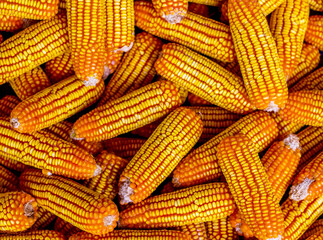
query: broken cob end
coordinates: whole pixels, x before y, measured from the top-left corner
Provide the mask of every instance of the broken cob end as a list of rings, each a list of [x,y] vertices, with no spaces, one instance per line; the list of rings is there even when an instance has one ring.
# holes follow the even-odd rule
[[[131,199],[131,195],[134,194],[134,191],[132,187],[130,186],[132,185],[130,179],[128,178],[123,178],[119,180],[121,181],[120,182],[119,195],[121,199],[120,202],[122,205],[130,203],[134,202]]]
[[[304,181],[297,185],[291,187],[291,188],[289,196],[290,199],[296,201],[300,201],[304,199],[309,195],[308,190],[309,186],[316,180],[313,179],[305,178]]]
[[[285,145],[289,146],[293,151],[297,151],[295,150],[298,149],[300,150],[300,146],[299,139],[297,136],[298,135],[293,134],[289,134],[283,141]]]

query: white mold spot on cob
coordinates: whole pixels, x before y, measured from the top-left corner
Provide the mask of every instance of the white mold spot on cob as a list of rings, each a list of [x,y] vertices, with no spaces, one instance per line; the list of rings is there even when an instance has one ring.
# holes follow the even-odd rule
[[[116,218],[116,216],[114,215],[109,215],[103,218],[103,220],[104,226],[108,227],[106,226],[111,226],[114,222]]]
[[[169,23],[174,24],[180,23],[184,17],[184,14],[181,12],[176,12],[173,14],[164,15],[166,14],[164,12],[162,17]]]
[[[99,81],[100,81],[97,76],[92,76],[94,77],[88,77],[88,79],[84,81],[83,82],[84,86],[88,87],[91,86],[96,86]]]
[[[132,41],[129,46],[124,46],[121,48],[115,51],[120,51],[127,52],[132,49],[132,48],[134,44]]]
[[[79,141],[84,140],[84,138],[77,138],[76,136],[75,129],[72,129],[70,133],[70,138],[74,140],[78,140]]]
[[[293,134],[289,134],[283,141],[285,145],[289,146],[293,151],[296,151],[296,149],[300,149],[299,137],[298,139],[297,135]]]
[[[97,167],[95,171],[94,172],[93,177],[98,176],[100,173],[101,175],[102,169],[99,165],[96,165]]]
[[[130,186],[131,183],[129,178],[128,177],[125,181],[121,182],[121,186],[119,190],[119,195],[121,199],[120,202],[122,204],[126,204],[131,203],[133,202],[130,197],[134,192],[134,191]]]
[[[11,118],[10,120],[10,124],[12,128],[16,129],[19,128],[20,124],[17,118]]]
[[[304,181],[299,184],[295,186],[292,186],[290,192],[290,199],[295,201],[299,201],[304,199],[309,195],[308,190],[309,186],[316,180],[313,179],[305,178]]]
[[[264,110],[268,112],[273,112],[277,113],[280,109],[279,109],[278,105],[275,104],[274,101],[271,101],[268,105],[268,107]]]

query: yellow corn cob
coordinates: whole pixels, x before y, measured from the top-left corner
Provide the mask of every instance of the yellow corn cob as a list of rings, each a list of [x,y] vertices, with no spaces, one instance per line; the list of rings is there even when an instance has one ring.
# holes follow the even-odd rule
[[[154,35],[165,39],[174,42],[181,44],[206,55],[223,61],[229,62],[234,60],[234,49],[229,27],[229,26],[208,18],[192,13],[187,13],[184,19],[179,24],[173,24],[169,23],[158,15],[150,2],[141,0],[134,3],[135,9],[135,14],[136,26]]]
[[[319,11],[323,11],[323,1],[321,0],[309,0],[310,7],[312,10]]]
[[[54,240],[66,240],[64,236],[60,232],[56,231],[48,230],[32,230],[34,231],[30,231],[12,235],[0,235],[0,240],[43,240],[47,239]]]
[[[46,1],[36,0],[27,1],[15,0],[2,0],[0,6],[0,14],[4,15],[9,15],[22,18],[35,19],[41,20],[45,19],[49,19],[53,17],[57,14],[58,10],[59,0]]]
[[[261,10],[264,15],[265,16],[269,15],[272,12],[284,2],[284,0],[258,0],[259,5],[261,6]]]
[[[11,95],[7,95],[0,99],[0,117],[9,116],[12,110],[20,101],[16,96]]]
[[[166,0],[168,1],[160,0],[152,0],[152,3],[155,10],[159,16],[165,19],[168,23],[175,24],[180,23],[185,16],[187,12],[188,8],[188,0]]]
[[[195,3],[197,4],[201,4],[211,6],[220,6],[224,0],[190,0],[189,2]]]
[[[42,207],[84,231],[97,235],[104,234],[112,231],[116,227],[119,213],[116,205],[110,200],[74,181],[57,176],[46,176],[41,173],[41,171],[34,169],[27,169],[20,177],[20,186],[22,190],[34,196]]]
[[[200,185],[152,197],[130,206],[124,210],[120,212],[120,226],[130,228],[160,228],[180,226],[201,222],[211,221],[225,217],[231,214],[235,207],[233,199],[226,183],[209,183],[211,184]]]
[[[217,153],[217,146],[221,140],[228,136],[232,136],[240,132],[246,134],[257,146],[257,151],[260,152],[270,145],[278,135],[277,123],[270,117],[268,113],[262,112],[255,112],[244,117],[210,140],[198,148],[194,150],[183,159],[173,172],[173,177],[172,181],[175,187],[185,187],[208,182],[214,181],[223,174],[218,164]]]
[[[189,11],[193,13],[198,14],[205,17],[210,17],[209,8],[207,5],[195,3],[191,2],[193,3],[189,3],[188,7],[188,11]]]
[[[27,229],[33,225],[36,220],[38,215],[37,212],[37,204],[34,198],[28,194],[21,192],[9,192],[5,193],[0,193],[0,231],[5,232],[14,232],[23,231]]]
[[[228,218],[223,218],[213,221],[205,222],[207,233],[207,239],[210,240],[237,240],[240,238],[239,237],[234,230],[230,225]]]
[[[13,191],[17,191],[19,190],[18,185],[18,180],[17,176],[10,171],[0,165],[0,193],[8,192]],[[0,162],[1,164],[1,160]]]
[[[210,106],[213,104],[209,102],[189,92],[188,95],[187,99],[190,104],[190,105],[195,106]]]
[[[260,5],[257,0],[231,0],[228,7],[229,11],[230,28],[232,35],[238,60],[245,85],[250,100],[258,109],[262,109],[268,111],[276,111],[285,106],[288,95],[288,91],[286,81],[277,51],[276,45],[271,33],[265,16],[262,14]]]
[[[66,1],[68,0],[60,0],[59,3],[59,8],[62,9],[66,9],[67,2],[66,4]]]
[[[307,238],[307,240],[322,240],[323,238],[323,231],[322,231],[320,232],[319,232],[315,234],[314,234]]]
[[[11,118],[10,122],[12,127],[19,132],[33,132],[48,127],[61,121],[84,109],[97,101],[104,90],[104,84],[101,80],[96,87],[88,87],[74,75],[64,80],[41,91],[17,105],[11,112]]]
[[[161,49],[162,44],[161,40],[147,33],[143,32],[136,35],[134,45],[131,50],[126,53],[125,54],[115,73],[108,83],[99,103],[99,106],[106,104],[109,101],[116,99],[141,87],[151,82],[152,78],[145,82],[145,80],[149,72],[153,69],[153,65],[157,58]]]
[[[298,123],[306,125],[317,126],[323,126],[323,108],[322,104],[323,100],[323,90],[301,90],[303,91],[294,92],[289,94],[288,100],[286,105],[283,109],[279,111],[280,116],[285,120],[287,120]]]
[[[100,173],[100,169],[96,164],[94,158],[88,153],[80,148],[53,135],[42,131],[37,132],[33,134],[23,133],[18,133],[10,127],[9,121],[5,118],[0,118],[0,155],[11,158],[15,160],[34,167],[42,169],[44,173],[48,174],[53,173],[77,179],[84,179],[93,177]]]
[[[119,65],[122,59],[123,55],[124,52],[120,51],[114,52],[116,51],[109,51],[105,60],[104,71],[103,79],[105,80],[110,74],[114,73],[114,72]]]
[[[22,18],[6,15],[0,15],[0,31],[13,32],[19,30],[23,27],[23,20]]]
[[[318,219],[320,220],[316,220],[307,230],[299,239],[300,240],[304,240],[311,236],[312,235],[323,231],[323,219]]]
[[[8,157],[2,156],[0,156],[0,163],[1,165],[6,167],[6,168],[20,172],[24,171],[26,168],[28,166],[20,162],[15,160]]]
[[[319,90],[323,90],[323,67],[321,67],[307,76],[303,78],[289,89],[289,92],[295,92],[303,90],[312,90],[316,89]]]
[[[42,207],[40,206],[38,206],[37,215],[38,213],[37,220],[30,229],[31,230],[38,230],[45,229],[56,217],[56,216]]]
[[[106,29],[105,0],[80,1],[68,0],[67,3],[67,13],[68,27],[69,41],[71,48],[71,55],[73,66],[76,76],[82,80],[86,86],[95,86],[98,82],[102,81],[102,77],[104,72],[104,66],[106,55],[105,40]]]
[[[281,211],[277,200],[273,192],[265,170],[262,165],[253,142],[248,137],[243,134],[237,134],[237,135],[225,138],[220,143],[217,148],[218,152],[217,151],[218,162],[222,170],[234,199],[240,211],[242,217],[250,227],[255,236],[259,239],[266,239],[270,238],[275,239],[280,239],[284,231],[283,220],[283,215]]]
[[[133,130],[151,122],[167,114],[180,105],[180,96],[178,90],[172,83],[165,81],[160,81],[150,84],[123,96],[123,97],[110,101],[106,104],[95,109],[87,114],[84,115],[75,122],[70,136],[75,139],[84,139],[87,141],[98,141],[108,139]]]
[[[321,50],[323,50],[323,41],[322,37],[323,27],[323,16],[319,15],[313,15],[309,17],[308,25],[305,36],[305,41],[317,47]]]
[[[123,171],[120,177],[119,184],[119,195],[121,199],[121,204],[126,204],[132,202],[137,203],[150,196],[153,191],[163,182],[181,160],[191,149],[196,143],[202,133],[203,126],[200,118],[193,111],[183,107],[180,107],[171,112],[161,124],[157,128],[132,159]]]
[[[31,26],[8,39],[0,44],[0,85],[19,76],[20,75],[38,66],[63,53],[68,47],[68,38],[66,17],[60,14],[49,20],[43,21]]]
[[[113,199],[117,194],[118,190],[117,186],[119,178],[122,172],[128,163],[128,161],[124,159],[119,157],[112,153],[108,153],[107,151],[102,151],[96,158],[97,164],[101,167],[102,173],[97,176],[85,181],[84,185],[90,189],[91,189],[105,197],[109,199]]]
[[[50,86],[52,84],[51,83],[45,73],[42,69],[41,67],[37,67],[27,72],[14,79],[10,80],[9,82],[11,86],[20,100],[23,100]]]
[[[134,7],[134,2],[131,0],[105,0],[105,4],[106,24],[106,32],[107,36],[106,39],[106,43],[108,51],[120,51],[127,52],[132,48],[135,36]]]
[[[78,228],[58,217],[55,222],[54,226],[54,230],[59,232],[63,234],[66,238],[68,238],[72,235],[81,231],[79,228]]]
[[[282,240],[291,240],[298,239],[315,221],[323,212],[323,196],[319,196],[321,197],[311,200],[295,201],[288,199],[282,204],[281,208],[284,215],[284,221],[285,231]]]
[[[308,44],[304,44],[303,47],[299,60],[298,64],[296,68],[287,81],[287,84],[289,88],[290,88],[301,79],[314,70],[318,65],[320,61],[320,54],[319,50],[315,46]]]
[[[73,67],[70,50],[67,50],[67,51],[45,63],[45,67],[44,70],[46,74],[50,80],[52,84],[54,84],[71,76],[75,74]]]
[[[105,149],[109,152],[111,152],[122,158],[130,160],[137,152],[145,142],[146,140],[147,139],[133,138],[118,137],[118,138],[109,139],[102,142],[103,145]]]
[[[294,72],[294,70],[297,66],[301,53],[303,43],[308,21],[309,15],[309,0],[287,0],[282,3],[271,15],[270,22],[270,29],[273,35],[273,37],[276,43],[279,58],[285,75],[285,79],[288,79],[290,75]]]
[[[241,79],[237,76],[231,73],[214,62],[189,49],[177,44],[170,43],[163,46],[162,55],[155,63],[155,68],[158,74],[173,82],[194,94],[214,104],[236,113],[246,113],[254,110],[254,106],[251,105]]]
[[[178,230],[187,234],[193,240],[206,240],[208,239],[207,236],[205,224],[203,222],[201,223],[195,223],[178,227],[174,229],[177,230]]]

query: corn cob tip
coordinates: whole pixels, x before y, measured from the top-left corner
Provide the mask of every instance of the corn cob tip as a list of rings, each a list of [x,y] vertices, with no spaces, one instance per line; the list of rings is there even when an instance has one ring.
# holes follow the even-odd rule
[[[104,226],[107,226],[105,227],[109,226],[113,225],[113,224],[115,221],[117,216],[115,215],[109,215],[105,217],[104,216],[103,223],[104,221]]]
[[[298,201],[300,201],[304,199],[309,195],[308,190],[309,186],[316,180],[313,179],[305,178],[304,181],[299,184],[295,186],[292,186],[290,192],[289,196],[291,200]]]
[[[121,199],[120,202],[122,204],[126,204],[131,203],[133,202],[130,197],[134,192],[133,188],[131,186],[131,182],[129,178],[125,178],[127,179],[120,179],[120,182],[119,195]]]
[[[165,14],[164,12],[162,17],[169,23],[174,24],[180,23],[184,17],[185,13],[180,11],[181,12],[175,12],[172,14],[165,15]]]
[[[35,200],[32,200],[28,202],[24,205],[24,215],[28,217],[29,218],[34,218],[35,216],[35,210],[33,205],[34,201]]]
[[[70,137],[71,139],[79,141],[84,140],[84,138],[78,138],[76,135],[75,130],[73,127],[72,130],[70,132]]]
[[[110,74],[110,70],[108,66],[106,64],[104,67],[104,72],[102,78],[104,80],[106,80]]]
[[[116,50],[116,52],[120,51],[127,52],[132,49],[132,48],[134,44],[132,41],[129,46],[124,46],[121,48]]]
[[[94,76],[90,77],[88,77],[88,79],[83,81],[84,86],[88,87],[91,86],[96,86],[97,84],[100,80],[95,74]]]
[[[276,113],[280,110],[279,109],[278,105],[273,102],[275,101],[271,101],[268,105],[268,106],[265,110],[265,111],[269,112],[273,112]]]
[[[296,151],[296,149],[300,149],[300,145],[298,136],[295,134],[289,134],[283,141],[285,145],[289,146],[293,151]]]
[[[10,120],[10,124],[12,128],[17,129],[19,128],[20,124],[17,118],[11,118]]]
[[[100,175],[102,171],[102,168],[98,165],[96,165],[97,167],[95,171],[94,172],[93,177]]]

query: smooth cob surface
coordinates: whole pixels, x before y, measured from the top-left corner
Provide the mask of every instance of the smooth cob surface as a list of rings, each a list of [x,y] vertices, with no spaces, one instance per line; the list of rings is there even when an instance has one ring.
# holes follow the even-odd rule
[[[8,192],[0,194],[0,231],[5,232],[16,232],[23,231],[27,229],[33,225],[36,220],[38,215],[37,212],[37,204],[34,198],[30,195],[23,192],[13,191],[15,192]]]
[[[0,52],[2,53],[0,56],[0,85],[36,67],[65,52],[68,47],[68,41],[67,22],[66,18],[63,14],[59,14],[51,19],[37,23],[16,34],[2,43],[0,45]]]
[[[132,205],[120,212],[120,226],[128,228],[161,228],[187,225],[194,223],[210,221],[225,217],[229,215],[234,211],[235,205],[228,187],[226,183],[209,183],[211,184],[199,185],[184,189],[169,193],[162,194],[157,196],[151,197],[136,204]]]
[[[17,176],[10,171],[4,167],[0,165],[0,193],[15,191],[18,191],[19,189],[18,184],[18,180]],[[0,162],[1,164],[1,160]]]
[[[66,240],[66,239],[63,234],[59,233],[58,231],[48,230],[35,230],[31,231],[8,235],[0,235],[0,240],[46,240]]]
[[[232,0],[228,2],[230,27],[237,56],[244,82],[246,90],[252,104],[258,108],[268,111],[276,111],[285,106],[288,95],[288,91],[286,81],[277,51],[276,45],[271,33],[265,16],[262,14],[260,5],[257,0]]]
[[[159,16],[163,18],[168,22],[172,24],[175,24],[180,23],[185,16],[187,12],[188,8],[188,0],[153,0],[152,3],[156,12],[157,12]]]
[[[12,129],[7,118],[0,118],[0,155],[4,157],[8,157],[12,159],[43,170],[45,174],[57,174],[77,179],[85,179],[90,178],[100,173],[100,169],[96,164],[93,156],[80,148],[49,133],[42,131],[33,134],[23,133],[19,133]]]
[[[208,18],[192,13],[188,12],[183,20],[177,24],[173,24],[169,23],[158,15],[149,1],[135,1],[135,14],[136,26],[158,37],[181,44],[194,50],[206,55],[220,60],[229,62],[234,60],[234,49],[229,27],[224,24]]]
[[[233,197],[238,207],[242,217],[250,227],[255,236],[259,239],[280,239],[284,231],[283,220],[283,216],[278,202],[274,194],[267,176],[253,143],[243,134],[239,134],[223,139],[218,146],[218,150],[217,155],[219,164],[225,177]]]
[[[46,176],[41,173],[41,171],[34,169],[30,169],[23,172],[19,179],[21,188],[22,190],[31,194],[37,199],[37,203],[42,207],[84,231],[97,235],[104,234],[112,231],[116,227],[119,216],[117,206],[112,201],[89,189],[80,184],[68,179],[57,176]]]
[[[255,109],[249,100],[241,78],[231,73],[214,62],[193,51],[178,44],[170,43],[163,46],[161,57],[155,62],[155,68],[158,74],[175,83],[192,93],[216,105],[224,108],[230,111],[241,114],[250,112]]]
[[[304,240],[311,236],[312,235],[316,233],[321,232],[323,231],[323,219],[319,219],[317,220],[308,228],[304,234],[303,233],[299,239],[300,240]]]
[[[321,67],[307,76],[303,78],[289,89],[289,92],[295,92],[303,90],[315,90],[315,89],[319,90],[323,90],[323,67]]]
[[[310,7],[312,10],[319,11],[323,11],[323,1],[321,0],[309,0]]]
[[[205,225],[202,221],[202,223],[195,223],[178,227],[176,229],[189,235],[192,240],[207,240],[207,234]]]
[[[213,221],[209,221],[204,223],[206,227],[207,235],[207,239],[210,240],[238,240],[239,238],[238,234],[237,234],[231,226],[228,218],[223,218]]]
[[[183,107],[179,107],[169,114],[166,118],[157,128],[132,159],[121,174],[119,182],[119,195],[121,199],[121,204],[126,204],[132,202],[137,203],[150,196],[153,191],[163,182],[181,160],[191,149],[196,143],[202,133],[203,126],[200,117],[191,110]]]
[[[88,87],[74,75],[56,84],[49,87],[26,99],[15,107],[11,114],[10,122],[12,127],[19,132],[34,132],[46,128],[63,120],[84,109],[97,101],[104,90],[104,84],[102,80],[94,87]]]
[[[123,96],[123,97],[110,101],[106,104],[95,109],[79,118],[74,124],[72,130],[71,137],[75,139],[84,139],[87,141],[98,141],[112,138],[140,127],[153,121],[167,114],[180,105],[180,96],[177,87],[172,83],[165,81],[157,81],[157,82],[150,84]]]
[[[50,223],[55,219],[56,219],[56,216],[47,210],[40,206],[38,206],[37,213],[37,219],[36,221],[30,229],[31,230],[41,230],[47,228]]]
[[[308,25],[305,36],[305,41],[317,47],[321,50],[323,50],[323,41],[322,37],[323,25],[323,16],[319,15],[313,15],[309,17]]]
[[[57,218],[54,225],[54,229],[55,231],[59,231],[61,233],[67,238],[68,238],[74,234],[75,234],[81,231],[80,229],[74,226],[70,223],[58,217]]]
[[[15,31],[20,30],[23,26],[23,19],[18,17],[7,15],[1,15],[0,13],[0,31],[12,32]]]
[[[1,117],[10,116],[10,114],[12,110],[20,101],[16,96],[12,95],[7,95],[0,99],[0,115]]]

